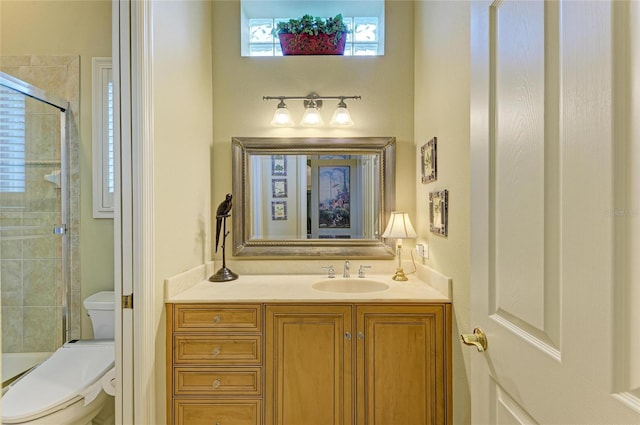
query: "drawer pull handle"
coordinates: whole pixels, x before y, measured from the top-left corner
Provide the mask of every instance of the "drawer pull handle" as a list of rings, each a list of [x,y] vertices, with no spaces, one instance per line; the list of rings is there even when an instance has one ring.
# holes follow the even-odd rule
[[[215,425],[221,425],[221,422],[217,421]]]
[[[358,332],[358,334],[357,335],[359,340],[364,340],[364,336],[365,337],[363,332]]]
[[[221,321],[221,317],[218,315],[216,315],[213,320],[214,323],[219,323]]]
[[[345,339],[350,340],[351,340],[352,336],[350,332],[345,332]]]
[[[214,348],[212,352],[213,357],[217,357],[221,352],[221,348],[218,346]]]
[[[213,383],[213,387],[214,389],[218,389],[219,388],[221,384],[221,380],[220,378],[216,378]]]

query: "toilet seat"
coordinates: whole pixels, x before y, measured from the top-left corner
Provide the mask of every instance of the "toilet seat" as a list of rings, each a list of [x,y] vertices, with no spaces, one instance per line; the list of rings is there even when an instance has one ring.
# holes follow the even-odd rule
[[[2,423],[18,423],[30,421],[68,407],[84,397],[86,392],[94,386],[114,365],[115,354],[113,340],[97,340],[95,341],[80,341],[67,343],[46,360],[10,386],[8,390],[2,397]]]

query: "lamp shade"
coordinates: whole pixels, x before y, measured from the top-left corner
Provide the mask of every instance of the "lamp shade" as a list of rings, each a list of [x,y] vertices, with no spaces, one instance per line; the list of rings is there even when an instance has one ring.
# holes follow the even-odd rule
[[[292,117],[284,102],[281,102],[281,105],[278,105],[270,125],[277,127],[290,127],[294,125],[294,122]]]
[[[301,121],[301,125],[305,127],[316,127],[325,124],[319,111],[315,106],[306,108]]]
[[[334,112],[331,120],[329,125],[336,127],[346,127],[353,126],[353,122],[351,118],[350,114],[346,107],[338,107]]]
[[[384,238],[394,238],[399,239],[416,238],[417,234],[414,229],[407,213],[403,212],[392,212],[387,226],[382,236]]]

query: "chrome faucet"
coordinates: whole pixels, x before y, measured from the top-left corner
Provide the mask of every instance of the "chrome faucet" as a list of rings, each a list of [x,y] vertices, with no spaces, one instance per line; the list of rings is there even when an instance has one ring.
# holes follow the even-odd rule
[[[348,258],[346,261],[345,259],[344,267],[343,278],[349,278],[350,276],[350,264]]]
[[[365,265],[360,265],[358,275],[359,278],[366,278],[364,269],[367,268],[371,268],[371,266]]]

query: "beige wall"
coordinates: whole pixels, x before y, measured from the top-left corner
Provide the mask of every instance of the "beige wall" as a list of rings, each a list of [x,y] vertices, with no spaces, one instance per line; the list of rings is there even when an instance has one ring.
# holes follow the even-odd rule
[[[418,241],[429,244],[430,258],[424,263],[452,278],[453,282],[453,358],[454,424],[470,424],[470,403],[468,376],[472,350],[460,344],[458,334],[472,330],[469,316],[470,254],[470,210],[469,175],[470,140],[469,125],[470,95],[469,91],[470,71],[470,26],[469,1],[444,1],[421,1],[416,3],[415,68],[415,121],[416,181],[420,176],[420,147],[434,136],[438,138],[437,160],[438,176],[437,181],[427,184],[418,184],[416,192],[416,229],[419,235]],[[428,193],[432,191],[449,189],[449,230],[447,239],[428,232],[429,224]]]
[[[413,148],[413,1],[393,1],[387,3],[386,32],[394,37],[386,37],[384,57],[332,57],[311,56],[253,58],[240,56],[240,1],[215,1],[213,5],[213,83],[214,105],[213,123],[214,127],[212,177],[212,202],[217,205],[231,189],[231,136],[296,137],[319,136],[395,136],[397,140],[397,162],[406,165],[397,167],[397,208],[413,212],[415,205],[414,197]],[[346,129],[336,129],[326,126],[319,129],[287,128],[274,128],[269,125],[278,102],[261,100],[264,95],[304,96],[313,91],[324,96],[341,95],[362,95],[362,101],[346,101],[356,126]],[[303,111],[302,102],[289,102],[289,109],[297,122],[301,118]],[[327,124],[338,102],[326,101],[322,110],[324,120]]]
[[[189,1],[162,1],[152,3],[153,29],[153,54],[152,77],[153,119],[154,217],[155,300],[157,323],[155,367],[156,381],[142,384],[150,386],[140,390],[155,395],[156,423],[166,423],[165,376],[165,329],[163,279],[210,261],[211,221],[211,151],[212,131],[211,2]]]
[[[80,59],[80,153],[80,208],[81,294],[82,299],[95,292],[113,288],[113,224],[111,219],[92,219],[92,144],[91,97],[91,58],[111,56],[111,2],[102,0],[82,1],[55,1],[1,0],[0,5],[0,56],[42,55],[47,56],[79,55]],[[82,338],[88,338],[92,336],[89,318],[82,314]]]

